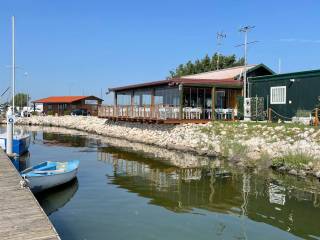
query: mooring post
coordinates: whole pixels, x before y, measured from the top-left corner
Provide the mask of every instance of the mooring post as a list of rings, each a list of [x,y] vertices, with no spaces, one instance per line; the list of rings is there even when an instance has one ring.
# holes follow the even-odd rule
[[[11,107],[9,107],[7,113],[7,131],[6,148],[6,152],[8,155],[12,155],[13,151],[13,124],[14,120]]]
[[[319,125],[319,121],[318,112],[318,108],[316,108],[315,111],[315,118],[314,125],[317,126]]]

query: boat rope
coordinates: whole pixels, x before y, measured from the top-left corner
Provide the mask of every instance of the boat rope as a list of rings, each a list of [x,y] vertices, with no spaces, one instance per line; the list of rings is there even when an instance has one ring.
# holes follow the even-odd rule
[[[29,187],[29,180],[24,176],[22,176],[22,179],[20,181],[20,186],[21,188],[25,188]]]

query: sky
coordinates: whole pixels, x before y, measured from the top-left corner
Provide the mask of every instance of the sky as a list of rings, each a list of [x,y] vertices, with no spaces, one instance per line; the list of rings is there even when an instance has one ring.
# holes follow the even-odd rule
[[[271,0],[267,1],[249,0],[219,0],[163,0],[159,1],[145,0],[20,0],[0,0],[0,90],[1,94],[11,83],[11,16],[14,15],[16,20],[16,58],[17,92],[28,92],[33,100],[49,96],[70,95],[95,95],[104,98],[108,104],[112,98],[105,94],[108,88],[130,84],[165,79],[177,65],[203,57],[207,54],[211,55],[217,50],[216,33],[222,31],[228,35],[220,48],[221,54],[236,54],[238,58],[243,56],[243,48],[235,46],[244,42],[244,35],[238,31],[241,26],[249,25],[256,26],[249,34],[249,41],[260,41],[250,45],[248,53],[248,64],[264,63],[278,73],[279,58],[281,61],[281,72],[287,72],[320,69],[320,33],[319,29],[320,17],[320,1],[316,0]],[[2,99],[3,102],[10,94],[6,94]]]

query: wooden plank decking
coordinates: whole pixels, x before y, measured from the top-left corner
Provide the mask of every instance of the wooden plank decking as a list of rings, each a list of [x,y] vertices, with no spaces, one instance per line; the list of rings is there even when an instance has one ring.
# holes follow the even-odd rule
[[[56,231],[48,218],[38,203],[31,191],[27,188],[21,188],[20,183],[21,177],[16,169],[2,149],[0,147],[0,240],[58,240],[60,239]]]

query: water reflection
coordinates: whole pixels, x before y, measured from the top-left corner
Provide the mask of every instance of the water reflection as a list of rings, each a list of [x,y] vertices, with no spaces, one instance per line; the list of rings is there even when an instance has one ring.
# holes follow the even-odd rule
[[[77,178],[70,182],[58,187],[42,192],[36,195],[37,198],[40,204],[41,205],[48,216],[52,214],[54,212],[65,206],[72,198],[74,196],[78,189],[78,182]]]
[[[149,204],[154,204],[165,208],[177,213],[186,212],[194,213],[199,209],[210,211],[236,215],[242,218],[249,218],[257,222],[263,222],[294,234],[304,238],[312,238],[312,236],[320,236],[320,225],[317,219],[320,214],[319,201],[318,193],[310,192],[299,189],[286,185],[285,181],[281,181],[281,176],[274,175],[271,171],[257,174],[252,172],[247,172],[241,173],[233,170],[231,175],[226,176],[220,173],[222,169],[212,169],[194,168],[196,169],[170,167],[154,161],[150,161],[142,156],[134,156],[126,157],[126,154],[121,154],[117,153],[111,148],[102,148],[97,158],[113,166],[114,174],[108,177],[111,183],[135,193],[143,197],[150,199]],[[224,227],[222,225],[221,232]]]
[[[219,160],[195,156],[189,154],[166,150],[151,146],[86,134],[72,130],[63,130],[56,128],[49,128],[50,134],[39,131],[33,136],[34,144],[49,147],[59,146],[60,152],[68,149],[79,156],[87,156],[86,151],[97,157],[98,161],[89,161],[86,157],[82,164],[87,164],[88,170],[83,171],[82,196],[78,201],[90,197],[91,192],[95,199],[106,195],[114,200],[108,202],[105,198],[106,205],[97,200],[95,204],[101,204],[99,210],[95,212],[95,216],[84,215],[96,224],[105,224],[105,215],[99,213],[105,211],[114,215],[114,223],[108,222],[118,229],[117,220],[120,224],[133,224],[129,218],[130,206],[137,201],[142,205],[146,198],[150,206],[159,206],[168,210],[171,214],[165,215],[165,221],[171,221],[176,216],[182,217],[175,224],[181,227],[181,221],[190,221],[189,216],[194,214],[207,217],[205,221],[209,222],[204,231],[209,231],[214,227],[215,234],[223,239],[228,239],[232,233],[234,238],[248,239],[248,230],[259,240],[259,234],[269,236],[269,232],[255,232],[255,227],[252,223],[264,223],[263,226],[272,226],[305,239],[320,239],[320,225],[318,219],[320,215],[320,186],[317,180],[300,180],[294,177],[277,174],[268,170],[258,172],[252,171],[240,171]],[[60,191],[47,193],[38,200],[49,215],[61,208],[73,197],[78,188],[78,182]],[[113,196],[109,195],[107,188],[116,186],[143,198],[134,199],[127,195],[123,195],[116,191],[112,191]],[[126,211],[108,209],[110,205],[121,202],[123,198],[129,199],[119,207]],[[234,217],[232,221],[223,220],[213,221],[210,215],[219,216],[230,216]],[[97,172],[107,175],[108,186],[98,176]],[[92,211],[96,211],[94,205],[84,205]],[[137,225],[136,231],[144,229],[146,225]],[[102,166],[106,166],[111,171],[101,170]],[[285,235],[284,238],[291,239],[293,235]],[[160,227],[165,223],[155,221]],[[94,222],[95,217],[103,222]],[[210,236],[203,232],[199,236]],[[138,217],[134,216],[133,221],[138,221]],[[84,189],[83,184],[89,184]],[[200,225],[206,224],[203,220]],[[114,236],[119,236],[118,231]],[[91,189],[96,187],[95,192]],[[240,224],[241,230],[237,228]]]
[[[19,163],[17,164],[19,164],[17,169],[20,171],[22,171],[29,167],[30,167],[30,155],[31,155],[29,151],[27,152],[21,156],[20,156],[16,158]]]
[[[101,147],[112,147],[123,154],[142,154],[149,157],[151,159],[156,159],[178,167],[187,168],[205,167],[213,163],[211,158],[198,156],[185,152],[164,149],[155,146],[131,142],[121,139],[104,137],[104,136],[90,134],[76,130],[53,127],[29,127],[30,131],[37,131],[36,137],[34,139],[34,143],[44,144],[48,145],[70,147],[83,147],[94,148],[98,146]],[[86,150],[91,152],[92,150]]]

